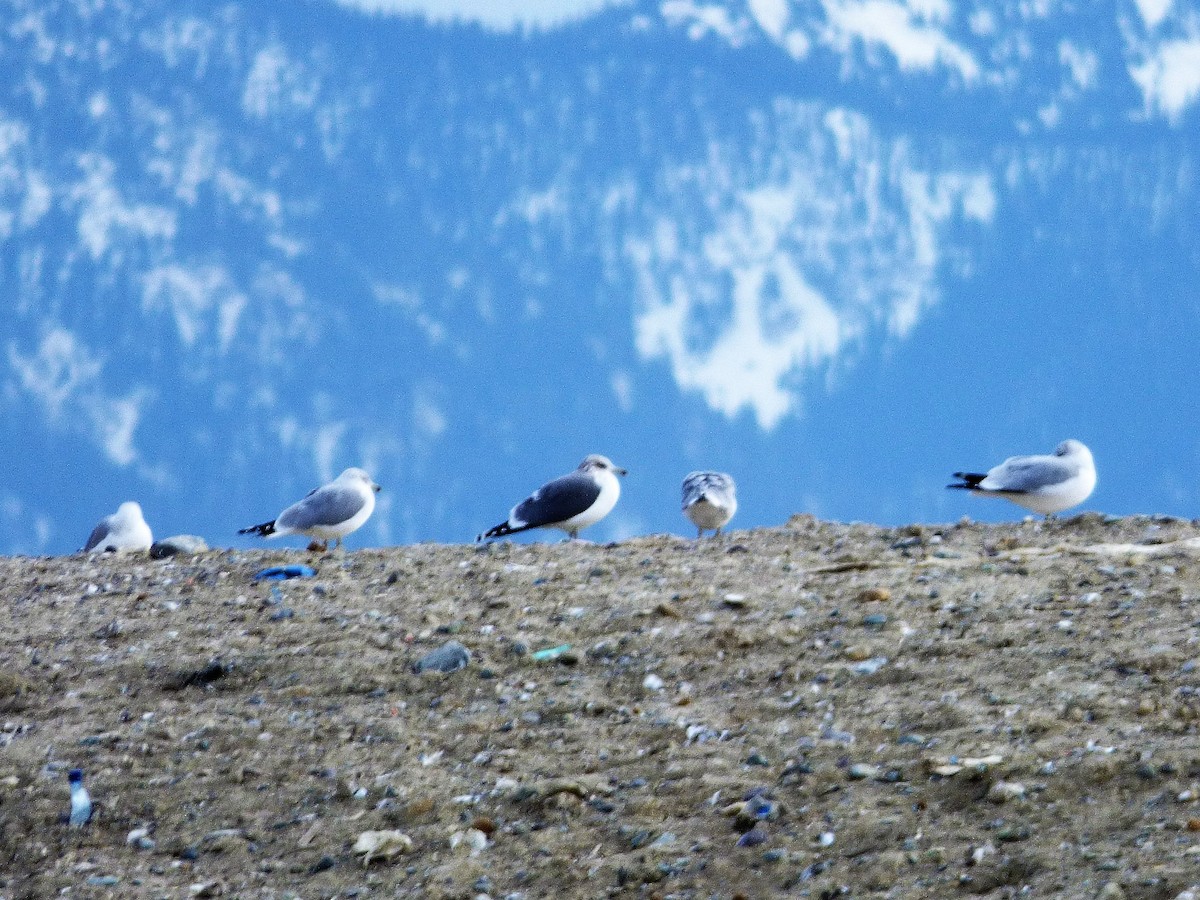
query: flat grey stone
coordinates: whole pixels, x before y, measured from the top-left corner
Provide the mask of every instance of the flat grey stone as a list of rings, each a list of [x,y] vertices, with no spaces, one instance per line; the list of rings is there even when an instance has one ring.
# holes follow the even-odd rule
[[[190,555],[207,552],[210,548],[203,538],[193,535],[177,535],[154,542],[149,551],[151,558],[160,559],[175,555]]]

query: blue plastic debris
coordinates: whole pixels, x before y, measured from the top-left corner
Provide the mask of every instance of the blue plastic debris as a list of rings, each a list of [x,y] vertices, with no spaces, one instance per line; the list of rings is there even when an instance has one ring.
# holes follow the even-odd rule
[[[532,658],[536,661],[544,661],[556,659],[572,649],[571,644],[564,644],[558,646],[536,651],[532,654]]]
[[[273,580],[277,581],[303,577],[312,577],[316,575],[316,570],[306,565],[285,565],[265,568],[254,575],[254,580]]]
[[[747,811],[754,819],[764,820],[772,818],[775,813],[776,807],[774,803],[761,797],[755,797],[747,802]]]
[[[71,806],[68,821],[72,827],[81,827],[88,823],[92,816],[92,803],[88,791],[83,785],[83,771],[77,768],[70,770],[68,778],[71,798]]]

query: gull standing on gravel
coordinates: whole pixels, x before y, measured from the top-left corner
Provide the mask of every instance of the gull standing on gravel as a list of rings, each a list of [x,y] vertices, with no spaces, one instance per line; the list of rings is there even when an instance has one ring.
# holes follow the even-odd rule
[[[92,531],[82,551],[90,553],[148,551],[153,542],[151,530],[144,519],[141,507],[137,502],[127,501],[120,505],[116,513],[102,518]]]
[[[686,476],[682,484],[682,511],[698,530],[698,539],[702,537],[705,530],[714,530],[715,535],[719,535],[722,527],[728,523],[737,510],[736,486],[732,477],[725,473],[709,471],[695,471]]]
[[[1081,441],[1069,439],[1058,445],[1053,454],[1010,457],[984,474],[963,472],[953,473],[962,482],[951,484],[947,488],[968,490],[980,495],[999,496],[1034,512],[1048,516],[1081,504],[1093,491],[1098,480],[1091,451]]]
[[[325,552],[329,541],[333,539],[335,550],[341,543],[342,539],[360,528],[370,517],[375,507],[375,493],[381,489],[363,469],[353,467],[345,470],[333,481],[309,493],[305,498],[290,506],[272,521],[238,530],[239,534],[253,533],[265,537],[300,534],[310,537],[316,545],[314,549]]]
[[[576,539],[580,530],[600,521],[613,509],[620,495],[620,484],[617,475],[626,476],[626,470],[616,466],[605,456],[592,454],[585,458],[574,472],[555,479],[544,485],[512,509],[507,520],[478,536],[477,540],[500,537],[535,528],[552,527],[565,531],[571,539]]]

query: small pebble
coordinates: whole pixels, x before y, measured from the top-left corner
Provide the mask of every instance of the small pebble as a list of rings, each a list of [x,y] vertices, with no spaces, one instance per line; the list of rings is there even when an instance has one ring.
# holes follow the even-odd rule
[[[331,855],[323,855],[320,859],[309,868],[309,875],[314,875],[333,868],[336,866],[336,861]]]
[[[877,778],[881,771],[879,767],[874,765],[858,763],[850,766],[848,773],[849,778],[853,780],[864,780]]]
[[[311,566],[296,564],[281,566],[269,567],[259,571],[254,576],[254,581],[262,580],[279,581],[297,578],[306,578],[315,576],[316,572]]]
[[[664,689],[665,685],[663,679],[654,673],[649,673],[644,677],[642,684],[645,689],[653,691],[659,691]]]
[[[995,803],[1003,803],[1012,800],[1016,800],[1024,798],[1026,794],[1026,789],[1024,785],[1018,782],[996,781],[987,792],[988,799]]]
[[[126,840],[128,845],[133,847],[138,850],[150,850],[154,849],[156,845],[154,840],[149,837],[150,832],[148,828],[144,827],[140,827],[130,831],[127,836]]]
[[[763,827],[756,825],[755,827],[741,835],[736,844],[736,846],[745,848],[758,846],[766,842],[768,838],[768,833]]]
[[[465,831],[452,834],[450,840],[451,849],[463,846],[473,854],[481,852],[488,847],[488,837],[482,832],[473,828],[469,828]]]
[[[451,640],[425,655],[413,665],[414,673],[419,674],[428,671],[435,671],[445,673],[449,673],[463,669],[469,664],[471,657],[469,650],[458,641]]]
[[[889,662],[887,657],[878,656],[866,659],[853,665],[851,669],[855,674],[862,675],[869,675],[874,674]]]
[[[176,555],[193,555],[208,552],[210,548],[204,539],[198,536],[185,534],[170,537],[154,542],[151,546],[149,552],[150,557],[154,559],[161,559]]]
[[[858,594],[856,599],[860,602],[884,602],[889,601],[891,597],[891,593],[889,589],[876,587],[863,590]]]

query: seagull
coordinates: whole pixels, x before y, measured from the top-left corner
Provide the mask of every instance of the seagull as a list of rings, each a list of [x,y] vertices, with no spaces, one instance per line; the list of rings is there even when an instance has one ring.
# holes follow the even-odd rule
[[[709,471],[695,471],[686,476],[682,484],[682,511],[698,530],[698,540],[706,530],[714,530],[718,536],[722,527],[730,521],[737,509],[736,486],[732,477],[725,473]]]
[[[92,803],[88,791],[82,784],[83,774],[81,769],[76,768],[70,770],[68,774],[71,800],[71,809],[68,819],[69,826],[80,828],[89,822],[92,816]]]
[[[535,528],[552,527],[565,531],[571,539],[576,539],[581,530],[600,521],[613,509],[620,495],[620,484],[616,476],[627,474],[626,470],[616,466],[605,456],[592,454],[585,458],[574,472],[548,482],[511,510],[508,519],[478,536],[477,540],[500,537]]]
[[[335,549],[340,545],[343,538],[360,528],[370,517],[375,507],[375,493],[381,489],[363,469],[352,467],[342,472],[335,480],[310,492],[305,498],[290,506],[271,521],[238,530],[239,534],[253,533],[265,537],[295,534],[303,534],[313,539],[317,549],[322,553],[327,550],[329,540],[334,540]]]
[[[148,551],[153,541],[151,531],[144,519],[141,507],[137,502],[127,501],[120,505],[116,513],[102,518],[92,531],[82,551],[87,553]]]
[[[1081,504],[1093,491],[1098,480],[1091,451],[1081,441],[1069,439],[1058,445],[1053,454],[1010,457],[984,474],[959,472],[953,474],[962,482],[948,485],[948,488],[969,490],[976,494],[999,496],[1034,512],[1048,516]]]

